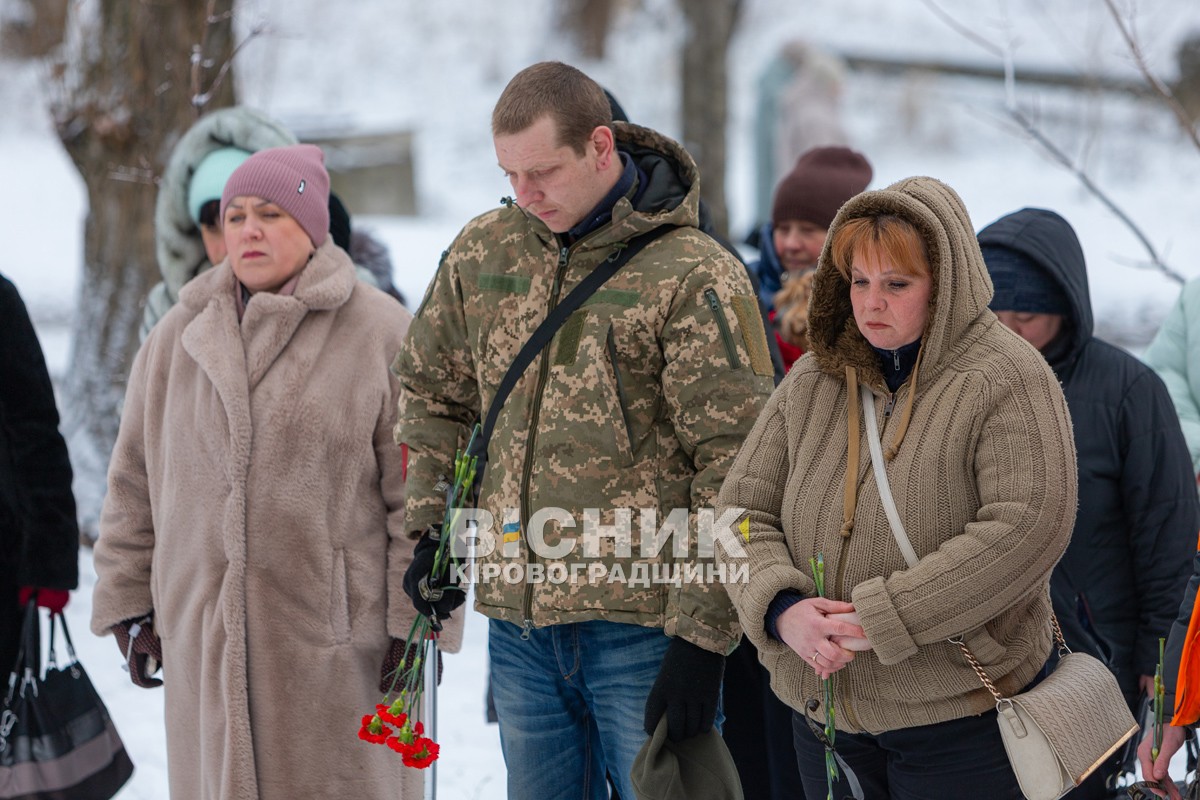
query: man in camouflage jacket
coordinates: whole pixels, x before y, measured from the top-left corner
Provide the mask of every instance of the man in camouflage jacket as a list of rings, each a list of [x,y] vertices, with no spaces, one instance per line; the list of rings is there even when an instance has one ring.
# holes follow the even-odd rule
[[[699,190],[696,164],[678,144],[646,128],[612,121],[602,89],[573,67],[546,62],[526,69],[509,83],[492,116],[498,161],[515,189],[516,199],[469,222],[445,254],[393,368],[402,385],[396,439],[408,448],[407,509],[409,528],[418,536],[442,522],[445,499],[437,484],[453,473],[453,455],[488,408],[514,356],[553,307],[598,265],[639,233],[665,229],[570,317],[519,380],[498,416],[480,494],[482,520],[473,567],[477,609],[488,616],[492,677],[512,797],[552,797],[572,786],[603,786],[607,770],[623,798],[634,796],[628,775],[634,753],[665,714],[672,739],[687,738],[713,726],[723,659],[741,633],[721,582],[707,579],[712,555],[698,529],[699,510],[711,508],[724,475],[772,390],[772,368],[756,300],[743,267],[697,227]],[[668,519],[688,527],[659,549]]]

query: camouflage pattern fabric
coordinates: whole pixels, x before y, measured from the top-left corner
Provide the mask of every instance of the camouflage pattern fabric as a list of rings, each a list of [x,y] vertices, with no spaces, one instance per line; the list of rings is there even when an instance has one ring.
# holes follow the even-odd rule
[[[447,250],[392,370],[402,383],[396,439],[409,449],[407,511],[411,531],[442,521],[445,501],[436,484],[451,473],[452,458],[484,411],[520,348],[556,303],[625,241],[660,225],[680,226],[651,243],[572,315],[522,377],[497,419],[479,506],[493,516],[494,551],[476,553],[476,608],[488,616],[536,628],[597,618],[660,628],[714,652],[728,652],[740,634],[730,601],[719,581],[670,581],[713,560],[698,554],[697,510],[712,506],[726,472],[771,392],[773,374],[760,317],[736,310],[755,301],[744,267],[697,227],[699,191],[695,163],[679,145],[646,128],[615,122],[618,147],[635,159],[650,181],[636,210],[628,198],[618,200],[611,221],[567,248],[541,221],[509,203],[470,222]],[[653,556],[642,551],[672,513],[690,521],[685,553],[668,546]],[[552,519],[532,532],[543,509],[562,509],[575,525]]]

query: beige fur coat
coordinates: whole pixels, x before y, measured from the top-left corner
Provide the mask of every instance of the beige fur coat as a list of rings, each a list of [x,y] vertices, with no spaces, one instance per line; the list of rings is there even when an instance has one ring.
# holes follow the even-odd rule
[[[235,280],[227,262],[188,283],[177,306],[153,329],[133,364],[94,560],[98,576],[91,628],[102,636],[115,623],[151,612],[163,644],[170,793],[173,800],[293,800],[300,797],[396,798],[406,777],[398,754],[356,739],[361,716],[379,701],[380,666],[391,637],[406,637],[414,612],[401,584],[414,544],[405,536],[402,455],[390,436],[398,387],[386,369],[412,318],[395,300],[356,281],[353,265],[343,251],[327,241],[304,269],[293,295],[255,294],[239,326],[235,306]],[[445,643],[457,650],[462,615]]]

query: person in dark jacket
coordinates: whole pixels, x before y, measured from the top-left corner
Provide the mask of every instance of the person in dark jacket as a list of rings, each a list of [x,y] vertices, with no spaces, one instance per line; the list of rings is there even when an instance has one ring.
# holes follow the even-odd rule
[[[1052,574],[1051,595],[1069,647],[1106,656],[1134,714],[1141,696],[1152,693],[1160,638],[1168,634],[1187,582],[1200,522],[1200,510],[1189,453],[1172,402],[1162,380],[1134,356],[1095,337],[1084,255],[1071,224],[1051,210],[1028,208],[1010,214],[985,227],[977,236],[996,291],[990,306],[1001,321],[1041,351],[1060,381],[1070,409],[1078,457],[1079,506],[1070,546]],[[1117,757],[1069,795],[1073,798],[1104,797],[1105,783],[1121,770]]]
[[[35,590],[39,605],[61,611],[68,599],[68,591],[77,587],[79,534],[72,488],[72,471],[64,441],[58,429],[59,421],[53,390],[36,333],[16,286],[0,275],[0,669],[6,677],[17,657],[22,619],[21,608]]]

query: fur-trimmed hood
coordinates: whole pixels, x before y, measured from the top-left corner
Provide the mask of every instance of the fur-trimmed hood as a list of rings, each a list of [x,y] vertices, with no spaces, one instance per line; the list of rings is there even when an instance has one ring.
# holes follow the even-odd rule
[[[309,262],[301,271],[294,294],[287,296],[264,292],[254,298],[259,302],[266,302],[281,308],[294,306],[298,309],[318,311],[339,308],[348,300],[355,285],[356,277],[354,267],[347,254],[327,239],[314,253]],[[227,258],[217,269],[186,285],[180,295],[180,304],[197,313],[215,299],[232,301],[236,279]]]
[[[212,266],[207,259],[198,227],[188,212],[187,192],[191,177],[199,163],[212,151],[232,146],[252,152],[267,148],[296,144],[296,138],[280,124],[258,111],[245,107],[234,107],[215,111],[203,117],[185,133],[173,150],[160,184],[155,207],[156,256],[168,298],[172,304],[178,299],[180,290],[190,279]]]
[[[967,210],[956,192],[944,183],[926,176],[903,179],[881,190],[863,192],[844,205],[833,222],[816,271],[809,320],[809,338],[812,351],[822,371],[841,378],[847,366],[855,367],[863,380],[878,391],[887,391],[878,363],[878,357],[856,326],[849,295],[849,284],[836,269],[831,259],[831,244],[839,227],[853,219],[881,213],[894,214],[912,223],[923,236],[933,271],[933,288],[929,324],[923,336],[920,381],[933,380],[948,361],[948,356],[960,345],[969,327],[988,311],[993,289]]]

